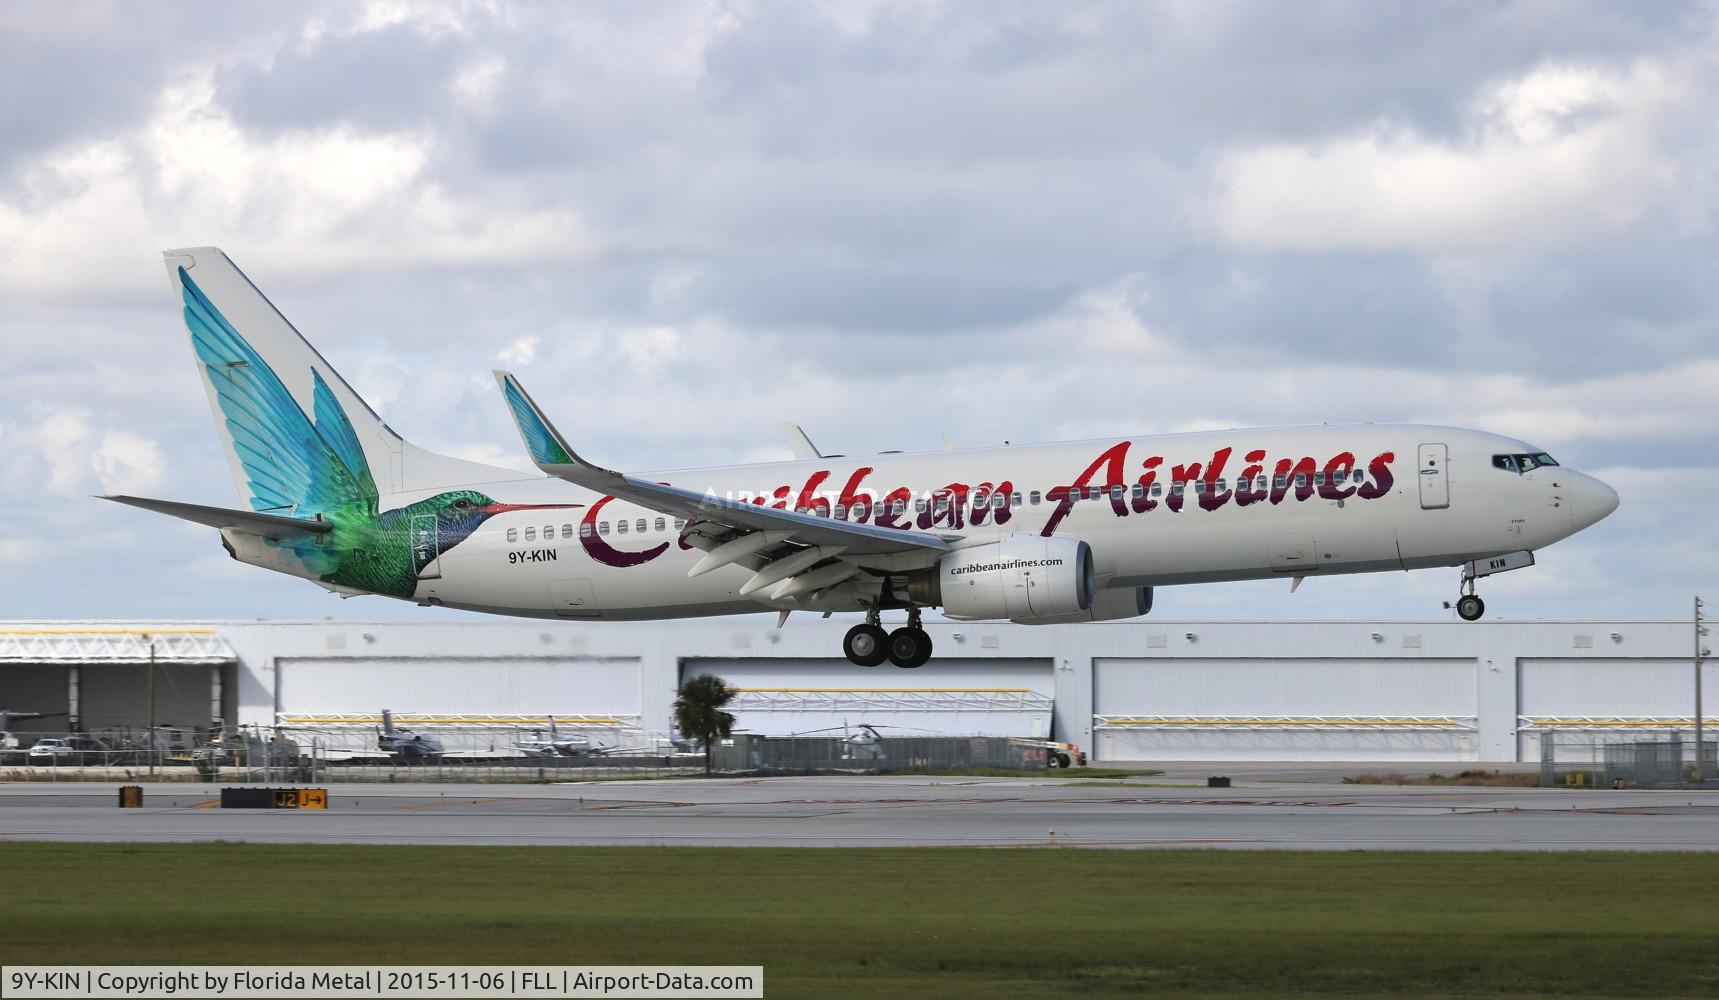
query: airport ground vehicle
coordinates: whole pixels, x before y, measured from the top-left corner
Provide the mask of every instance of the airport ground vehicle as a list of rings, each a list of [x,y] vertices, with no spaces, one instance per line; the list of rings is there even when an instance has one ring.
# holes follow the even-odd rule
[[[1080,747],[1072,743],[1044,742],[1042,746],[1047,752],[1047,767],[1068,768],[1072,766],[1087,767],[1087,755]]]
[[[65,737],[47,737],[39,739],[26,751],[27,763],[38,765],[102,765],[127,763],[132,756],[129,752],[115,750],[102,740],[78,734],[72,734]]]

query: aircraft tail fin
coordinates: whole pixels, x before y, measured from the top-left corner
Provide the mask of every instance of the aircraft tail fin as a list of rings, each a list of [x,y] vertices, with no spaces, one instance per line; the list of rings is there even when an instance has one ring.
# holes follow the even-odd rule
[[[255,511],[306,516],[375,503],[376,495],[516,479],[517,472],[435,454],[414,446],[396,434],[221,250],[212,246],[164,251],[165,264],[191,338],[202,377],[239,491]]]

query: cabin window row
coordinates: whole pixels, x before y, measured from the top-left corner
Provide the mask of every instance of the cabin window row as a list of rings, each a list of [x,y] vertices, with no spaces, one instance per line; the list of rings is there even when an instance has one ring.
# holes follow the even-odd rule
[[[564,523],[559,526],[560,539],[586,538],[594,535],[605,536],[613,532],[617,534],[656,532],[668,531],[670,522],[666,517],[640,518],[632,521],[620,520],[613,522],[613,529],[609,521],[598,522],[595,526],[587,521],[579,524]],[[505,537],[508,543],[539,541],[554,541],[557,537],[557,525],[547,524],[541,527],[541,537],[537,526],[507,528]],[[686,520],[677,518],[671,523],[677,532],[685,527]]]

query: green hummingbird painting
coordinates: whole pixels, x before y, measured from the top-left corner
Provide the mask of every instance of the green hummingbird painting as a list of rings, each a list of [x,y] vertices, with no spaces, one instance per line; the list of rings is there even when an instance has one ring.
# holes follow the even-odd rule
[[[197,353],[207,372],[252,496],[247,499],[255,511],[329,522],[333,529],[315,538],[283,538],[268,543],[291,553],[315,579],[351,589],[404,598],[413,596],[424,568],[469,537],[489,517],[511,510],[568,508],[579,504],[504,504],[479,491],[464,489],[440,493],[393,510],[379,511],[379,493],[362,446],[345,411],[318,371],[312,366],[312,415],[307,415],[280,378],[181,268],[185,318]]]

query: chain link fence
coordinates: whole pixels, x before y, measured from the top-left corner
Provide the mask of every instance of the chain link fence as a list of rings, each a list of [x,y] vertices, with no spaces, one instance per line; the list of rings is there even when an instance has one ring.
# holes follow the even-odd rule
[[[1557,738],[1547,733],[1541,740],[1541,786],[1550,787],[1639,788],[1687,788],[1719,784],[1719,742],[1703,739],[1698,754],[1696,741],[1675,734],[1664,740],[1608,740]]]
[[[509,747],[517,734],[511,729],[444,753],[414,756],[387,753],[359,736],[296,732],[283,728],[243,726],[221,732],[158,729],[152,740],[147,730],[112,730],[99,733],[69,733],[62,731],[10,731],[0,741],[0,782],[157,782],[478,783],[513,783],[686,775],[704,772],[703,756],[664,738],[651,747],[571,756],[554,753],[534,756]]]
[[[712,759],[717,770],[763,773],[894,772],[987,768],[1014,771],[1045,770],[1048,755],[1042,741],[999,737],[873,737],[868,734],[842,738],[737,736],[716,749]]]

